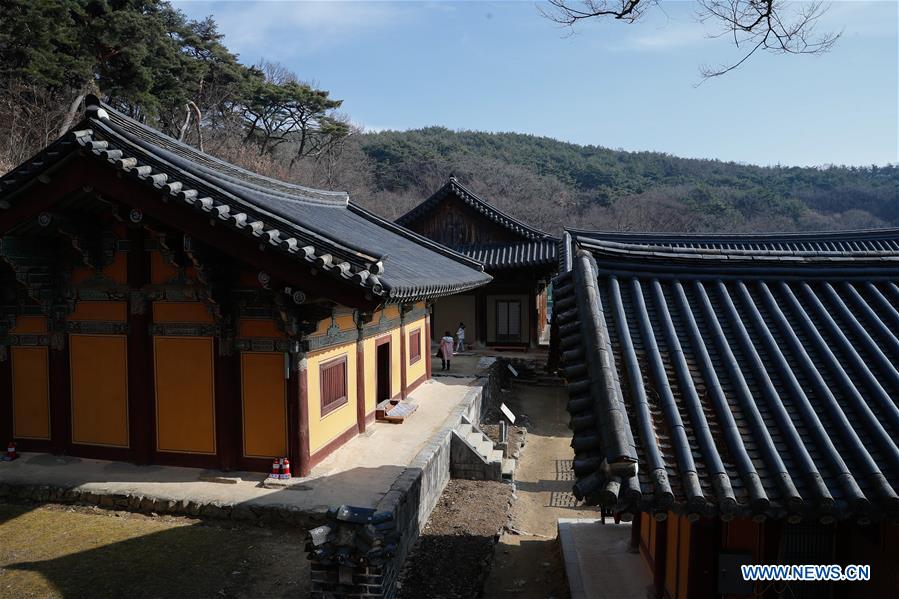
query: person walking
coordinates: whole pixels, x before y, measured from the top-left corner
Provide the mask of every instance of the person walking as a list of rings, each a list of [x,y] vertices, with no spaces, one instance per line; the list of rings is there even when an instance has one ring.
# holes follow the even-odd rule
[[[451,359],[453,355],[453,351],[454,341],[450,331],[445,331],[445,334],[440,341],[439,348],[439,353],[442,360],[442,366],[441,370],[447,371],[450,370]]]
[[[465,351],[465,326],[463,322],[459,322],[459,327],[456,334],[457,342],[456,353],[460,353]]]

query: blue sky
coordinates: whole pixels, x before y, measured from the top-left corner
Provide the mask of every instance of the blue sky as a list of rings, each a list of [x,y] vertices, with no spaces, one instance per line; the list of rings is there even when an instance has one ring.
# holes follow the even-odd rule
[[[701,64],[718,65],[740,57],[727,39],[710,39],[714,29],[696,22],[694,2],[663,0],[645,21],[630,25],[619,22],[595,22],[579,26],[575,35],[540,16],[535,2],[291,2],[270,0],[265,2],[172,2],[192,18],[214,15],[229,47],[248,65],[263,58],[282,63],[344,101],[343,109],[353,121],[369,129],[407,129],[439,124],[450,128],[531,133],[583,144],[763,164],[809,165],[834,164],[882,164],[899,162],[899,45],[896,0],[834,2],[818,28],[844,31],[833,51],[821,56],[756,55],[739,70],[697,86]]]

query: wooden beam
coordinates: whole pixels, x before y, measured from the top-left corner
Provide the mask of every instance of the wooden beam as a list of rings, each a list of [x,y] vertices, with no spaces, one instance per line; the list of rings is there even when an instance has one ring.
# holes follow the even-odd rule
[[[290,257],[232,229],[208,214],[199,212],[166,193],[151,188],[141,182],[131,179],[92,159],[83,158],[64,165],[56,174],[53,181],[27,202],[17,202],[11,209],[0,215],[0,235],[20,223],[36,218],[40,213],[70,195],[83,193],[86,185],[94,192],[132,208],[140,209],[143,213],[199,240],[254,268],[265,271],[277,278],[300,288],[315,287],[317,293],[346,306],[373,311],[378,303],[377,298],[365,299],[367,290],[353,283],[344,283],[322,273],[313,265]]]

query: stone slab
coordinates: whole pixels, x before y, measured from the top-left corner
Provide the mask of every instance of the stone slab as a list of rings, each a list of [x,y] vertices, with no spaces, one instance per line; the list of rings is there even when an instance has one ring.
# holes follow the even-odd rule
[[[603,524],[601,519],[559,518],[558,531],[569,586],[572,599],[645,599],[652,580],[650,571],[639,554],[629,551],[631,525],[624,523],[616,524],[611,522]]]

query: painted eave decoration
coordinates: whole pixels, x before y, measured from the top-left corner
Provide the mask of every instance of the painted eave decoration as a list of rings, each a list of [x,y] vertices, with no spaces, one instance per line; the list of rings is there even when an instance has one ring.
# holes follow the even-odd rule
[[[311,265],[387,302],[409,302],[467,291],[491,281],[481,264],[377,216],[350,202],[347,193],[313,189],[268,178],[225,162],[171,138],[120,113],[92,96],[87,96],[85,119],[34,157],[0,178],[0,214],[19,201],[27,201],[25,188],[72,155],[87,155],[158,191],[162,200],[174,199],[195,210],[205,212],[234,231],[251,236],[270,247]]]
[[[458,199],[485,218],[499,225],[519,238],[518,242],[484,245],[465,245],[451,248],[483,265],[487,271],[509,268],[518,268],[550,265],[557,261],[558,239],[515,218],[497,208],[460,183],[456,177],[451,176],[449,181],[427,199],[396,220],[399,225],[409,226],[432,211],[442,202],[452,197]]]
[[[576,497],[626,516],[648,511],[662,518],[670,510],[696,519],[701,516],[775,518],[818,521],[899,519],[899,338],[899,228],[831,233],[730,236],[665,235],[567,231],[560,245],[560,273],[554,281],[559,346],[569,393]]]

